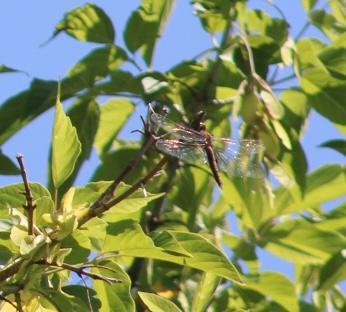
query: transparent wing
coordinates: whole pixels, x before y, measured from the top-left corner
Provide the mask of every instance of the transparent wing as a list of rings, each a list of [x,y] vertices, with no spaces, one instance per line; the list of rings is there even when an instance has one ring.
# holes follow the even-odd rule
[[[171,140],[167,139],[160,139],[156,142],[156,146],[160,151],[164,153],[180,159],[186,162],[195,164],[202,163],[207,163],[207,158],[206,154],[204,150],[204,144],[182,141],[174,139]]]
[[[220,170],[226,171],[230,176],[233,176],[262,178],[264,174],[263,170],[259,163],[259,154],[264,151],[264,146],[260,142],[256,140],[238,140],[218,138],[213,138],[213,146],[216,159]]]
[[[190,142],[197,142],[201,143],[205,142],[205,137],[198,132],[192,129],[183,126],[173,122],[169,120],[164,116],[156,113],[152,113],[150,117],[151,122],[154,124],[156,129],[162,129],[169,135],[177,139],[179,139]]]

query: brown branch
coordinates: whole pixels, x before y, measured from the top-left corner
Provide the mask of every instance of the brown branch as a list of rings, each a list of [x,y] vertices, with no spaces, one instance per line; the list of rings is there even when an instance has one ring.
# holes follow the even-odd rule
[[[34,210],[36,206],[33,202],[33,196],[29,185],[26,171],[24,166],[23,155],[18,153],[16,157],[20,167],[21,175],[23,180],[25,191],[26,203],[23,207],[27,210],[28,226],[28,235],[33,235],[34,231],[33,232],[34,222]]]
[[[133,160],[131,160],[127,166],[124,169],[112,183],[103,193],[92,205],[89,210],[90,210],[91,214],[95,215],[95,211],[97,211],[107,203],[113,196],[113,194],[116,188],[123,179],[131,173],[137,165],[140,159],[155,141],[154,137],[150,136],[140,150]],[[80,225],[84,223],[83,221]]]
[[[16,310],[17,311],[19,310],[17,306],[11,301],[9,300],[5,297],[0,294],[0,300],[2,300],[13,306]]]
[[[110,284],[115,283],[120,283],[121,281],[114,278],[105,277],[99,274],[85,271],[85,269],[91,267],[90,265],[85,267],[83,266],[75,266],[65,263],[60,264],[56,262],[51,263],[44,259],[37,261],[33,263],[39,265],[44,265],[52,267],[55,267],[63,270],[67,270],[77,274],[81,279],[83,275],[91,278],[95,280],[101,280]]]
[[[17,273],[20,268],[20,267],[25,260],[24,258],[19,258],[15,260],[10,264],[0,271],[0,282],[4,281],[9,277]]]
[[[15,299],[17,304],[17,311],[19,312],[23,312],[23,309],[21,301],[21,297],[19,291],[14,294],[15,295]]]
[[[154,176],[161,170],[168,160],[165,156],[145,177],[139,180],[126,191],[117,197],[106,202],[101,202],[93,209],[89,209],[87,214],[83,215],[78,221],[79,227],[85,223],[93,217],[98,216],[108,210],[112,207],[128,197],[143,185],[144,185]]]

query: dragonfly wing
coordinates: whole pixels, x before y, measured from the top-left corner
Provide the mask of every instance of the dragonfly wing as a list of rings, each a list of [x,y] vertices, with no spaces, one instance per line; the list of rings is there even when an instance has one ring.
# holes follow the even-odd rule
[[[259,178],[263,178],[263,170],[259,164],[258,156],[264,149],[263,145],[259,141],[255,140],[241,140],[223,139],[213,139],[213,142],[215,154],[220,169],[225,171],[231,176],[235,176],[246,177],[244,176]]]
[[[160,129],[164,130],[167,134],[177,139],[180,139],[186,141],[193,142],[197,142],[201,143],[205,142],[205,137],[198,132],[192,129],[183,126],[173,122],[169,120],[164,116],[156,113],[154,114],[155,113],[151,114],[151,120],[157,130]]]
[[[196,143],[189,142],[172,139],[173,140],[165,139],[159,139],[156,143],[156,147],[162,152],[164,153],[180,159],[186,162],[194,164],[199,163],[206,163],[207,159],[206,154],[204,150],[204,145]]]

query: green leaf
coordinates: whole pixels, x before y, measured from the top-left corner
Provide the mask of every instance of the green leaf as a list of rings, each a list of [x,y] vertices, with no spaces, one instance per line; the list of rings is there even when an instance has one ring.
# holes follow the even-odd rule
[[[278,101],[273,93],[266,90],[262,90],[260,94],[263,101],[270,115],[274,120],[276,119],[280,119],[283,115],[284,113],[283,108],[279,101]]]
[[[49,214],[50,216],[54,215],[54,203],[51,197],[45,196],[44,196],[35,200],[36,208],[35,206],[34,215],[34,219],[35,225],[39,226],[40,227],[46,226],[48,225],[46,221],[44,216],[45,214]]]
[[[91,252],[91,243],[88,237],[82,231],[75,229],[72,233],[62,240],[61,244],[61,248],[71,249],[71,252],[66,256],[65,261],[70,264],[75,264],[86,263]],[[68,225],[65,225],[65,229],[62,229],[59,233],[62,237],[66,233],[68,233],[68,230],[71,230],[71,225],[68,229]],[[72,224],[73,227],[76,224]],[[64,231],[65,233],[60,233]]]
[[[280,122],[284,125],[286,129],[289,129],[291,133],[292,130],[296,133],[298,137],[302,134],[309,112],[308,98],[306,94],[300,89],[296,88],[297,89],[288,89],[280,93],[280,102],[283,104],[285,113],[284,112],[284,117]]]
[[[270,196],[267,189],[266,189],[262,179],[242,177],[232,178],[232,180],[226,178],[222,180],[224,183],[222,193],[222,195],[226,201],[233,209],[236,215],[241,218],[241,222],[249,228],[256,229],[269,217],[271,213]]]
[[[93,4],[88,3],[83,6],[74,9],[66,13],[63,20],[56,25],[56,29],[53,35],[53,37],[63,31],[72,37],[77,39],[81,41],[85,41],[101,43],[113,43],[115,38],[115,31],[111,20],[102,9]]]
[[[138,292],[138,294],[141,299],[150,312],[182,312],[182,310],[177,307],[174,303],[167,299],[161,296],[152,293]]]
[[[213,245],[200,235],[192,233],[170,231],[166,231],[172,235],[179,244],[190,256],[188,257],[174,254],[169,250],[165,251],[164,246],[155,246],[153,241],[150,237],[145,235],[140,226],[135,222],[131,220],[126,220],[110,224],[107,230],[107,235],[104,246],[103,252],[114,251],[123,256],[128,256],[149,258],[167,261],[194,268],[220,276],[238,283],[243,283],[237,271],[220,250]]]
[[[31,121],[49,108],[54,105],[54,98],[56,97],[57,83],[56,81],[47,81],[36,79],[34,79],[31,84],[29,89],[21,92],[5,101],[0,108],[0,144],[2,144],[6,141],[19,130]]]
[[[219,284],[220,280],[220,278],[216,275],[208,273],[203,273],[203,274],[196,290],[195,293],[192,306],[192,311],[197,312],[201,312],[206,311],[207,308],[209,304],[213,299],[213,296],[216,289]]]
[[[59,198],[71,187],[79,171],[83,164],[90,156],[96,134],[97,129],[99,122],[99,117],[100,113],[98,104],[96,103],[94,99],[79,97],[72,105],[69,109],[67,113],[71,120],[72,124],[77,130],[78,138],[81,143],[81,153],[77,159],[74,169],[72,173],[69,177],[61,186],[59,190]],[[48,184],[50,189],[52,189],[52,177],[50,172],[49,176],[50,178]]]
[[[303,6],[305,10],[305,11],[310,12],[311,10],[317,2],[317,0],[302,0]]]
[[[98,264],[104,268],[98,267],[92,268],[92,272],[102,275],[102,276],[118,280],[120,282],[112,283],[111,285],[101,280],[93,280],[93,286],[97,293],[97,297],[101,300],[102,305],[99,311],[104,312],[113,311],[115,308],[117,312],[128,312],[135,311],[135,305],[134,301],[131,296],[130,289],[131,283],[130,279],[126,273],[119,265],[114,262],[110,261],[103,261]]]
[[[26,200],[24,193],[25,192],[24,183],[16,183],[18,184],[13,184],[6,186],[0,188],[0,218],[8,218],[9,214],[9,208],[17,208],[22,212],[24,211],[23,206],[25,204]],[[33,196],[34,201],[47,197],[50,198],[50,194],[48,190],[42,185],[38,183],[28,183]]]
[[[346,258],[345,249],[338,252],[331,257],[322,267],[319,273],[319,281],[317,289],[322,291],[326,291],[331,288],[339,282],[346,280]]]
[[[124,34],[124,38],[127,48],[132,52],[134,52],[141,48],[141,53],[145,62],[149,66],[151,66],[153,54],[156,43],[156,41],[161,35],[170,13],[174,4],[174,0],[143,0],[140,7],[135,11],[132,14],[128,20]]]
[[[52,303],[55,309],[59,309],[56,311],[67,311],[84,312],[88,310],[88,306],[78,297],[73,296],[66,293],[62,291],[58,291],[47,287],[43,288],[36,286],[36,288],[31,290],[32,292],[37,294],[38,298],[42,297]],[[45,311],[40,309],[39,311]],[[53,310],[48,310],[51,311]]]
[[[123,200],[115,206],[110,208],[102,217],[102,219],[108,222],[114,222],[127,217],[129,214],[133,214],[139,212],[148,205],[151,201],[156,199],[164,195],[164,193],[156,194],[147,193],[145,197],[142,190],[139,189]],[[74,209],[87,209],[92,203],[96,201],[111,183],[112,182],[100,181],[102,182],[89,183],[84,187],[76,189],[72,204]],[[120,183],[117,188],[114,197],[118,196],[122,194],[130,188],[130,186],[123,183]]]
[[[80,232],[90,240],[91,245],[95,251],[96,250],[102,252],[102,248],[105,240],[106,234],[107,223],[103,220],[99,218],[95,217],[94,217],[85,224],[82,225],[79,229]]]
[[[294,187],[290,190],[286,190],[282,188],[278,188],[275,192],[275,202],[274,202],[278,215],[301,211],[305,209],[316,207],[327,201],[346,195],[346,171],[344,167],[340,165],[326,165],[309,174],[306,181],[306,189],[304,198],[300,198],[300,193],[297,187]]]
[[[20,174],[20,169],[13,163],[11,159],[4,154],[3,154],[1,150],[0,151],[0,175],[16,175]]]
[[[288,278],[280,274],[272,272],[262,272],[259,276],[252,279],[247,280],[245,287],[256,291],[268,297],[280,305],[288,311],[293,312],[298,312],[299,308],[294,286]]]
[[[273,118],[272,123],[273,127],[275,131],[275,132],[280,139],[283,145],[289,150],[293,149],[292,148],[291,141],[289,137],[287,132],[280,122],[274,119]]]
[[[120,47],[113,45],[106,45],[106,46],[99,48],[93,50],[72,67],[68,73],[66,78],[62,80],[61,85],[62,94],[72,96],[78,91],[88,87],[94,87],[95,82],[105,77],[115,70],[128,59],[126,52]]]
[[[9,73],[20,72],[19,70],[12,68],[2,64],[0,64],[0,73]]]
[[[76,128],[79,140],[82,145],[82,149],[81,156],[84,160],[89,159],[92,149],[97,130],[99,126],[100,110],[97,102],[92,98],[87,98],[79,97],[68,110],[67,114],[70,118],[73,125]]]
[[[63,292],[76,298],[77,298],[81,299],[84,303],[88,302],[89,298],[90,298],[91,303],[92,307],[94,310],[92,311],[99,311],[101,304],[100,300],[97,298],[97,294],[95,290],[91,288],[87,288],[83,285],[68,285],[63,287],[62,288]]]
[[[125,99],[112,99],[103,104],[101,107],[100,124],[97,131],[95,142],[96,147],[98,151],[101,155],[105,154],[109,149],[114,139],[122,128],[125,123],[134,109],[134,105],[130,100],[123,98]]]
[[[58,95],[57,97],[52,140],[52,178],[55,189],[59,188],[72,173],[78,157],[81,152],[81,144],[78,138],[76,128],[73,127],[70,119],[65,114]]]
[[[334,139],[336,140],[330,140],[323,143],[318,146],[321,147],[327,147],[332,149],[340,153],[345,156],[346,156],[346,140],[338,139]]]
[[[226,0],[217,0],[213,1],[201,0],[195,0],[191,2],[194,4],[194,9],[201,21],[203,28],[207,31],[213,34],[223,31],[227,25],[229,19],[231,19],[230,12],[233,4]]]
[[[319,10],[315,10],[310,13],[310,19],[312,23],[324,33],[332,40],[337,39],[339,35],[341,35],[345,32],[346,28],[346,27],[345,23],[341,23],[331,14],[329,14],[326,10],[322,9],[317,9]]]
[[[336,43],[335,45],[331,45],[324,48],[319,54],[318,52],[318,57],[324,65],[326,69],[330,72],[330,74],[336,78],[342,79],[345,80],[346,78],[346,73],[345,75],[346,67],[346,61],[344,57],[344,56],[346,52],[346,46],[338,46]]]
[[[338,232],[321,230],[313,224],[308,222],[303,219],[299,220],[289,220],[281,223],[275,226],[265,235],[264,239],[268,241],[265,245],[265,248],[282,258],[287,259],[295,263],[305,264],[309,263],[320,264],[325,261],[330,257],[330,254],[334,254],[345,246],[346,241]]]

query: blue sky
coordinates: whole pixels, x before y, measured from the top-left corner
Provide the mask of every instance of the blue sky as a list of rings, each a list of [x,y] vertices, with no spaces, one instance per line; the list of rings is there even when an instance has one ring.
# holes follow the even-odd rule
[[[74,64],[90,51],[97,46],[96,44],[81,42],[62,34],[46,44],[41,46],[53,33],[55,24],[62,19],[64,12],[85,3],[85,1],[51,0],[13,0],[3,2],[0,12],[0,36],[2,44],[0,51],[0,63],[23,71],[28,74],[0,74],[0,103],[4,102],[7,98],[27,88],[32,78],[51,79],[61,79]],[[157,47],[154,68],[158,70],[165,70],[183,59],[192,57],[211,45],[210,38],[206,32],[202,31],[197,18],[191,14],[191,8],[188,0],[177,0],[174,12]],[[23,154],[30,180],[46,184],[47,162],[53,116],[54,111],[50,110],[23,129],[1,147],[4,153],[13,159],[18,152]],[[341,133],[323,118],[314,113],[309,121],[303,143],[309,162],[309,170],[314,169],[326,163],[335,162],[341,163],[345,162],[342,156],[331,150],[318,148],[317,145],[327,140],[342,137]],[[138,6],[139,1],[113,1],[100,0],[92,2],[104,9],[114,22],[116,33],[116,44],[123,46],[122,32],[126,21],[131,11]],[[281,7],[291,25],[292,35],[296,35],[305,22],[305,15],[299,0],[277,0],[276,4]],[[90,162],[84,167],[82,176],[78,178],[78,184],[85,183],[96,165],[96,157],[94,154]],[[0,176],[0,185],[21,181],[19,177]],[[253,7],[264,7],[273,12],[272,8],[262,0],[255,0],[250,2]],[[267,269],[280,269],[282,265],[281,261],[272,260],[267,263]],[[124,136],[128,135],[130,130],[138,128],[140,123],[134,119]],[[320,36],[318,31],[310,29],[306,35]]]

